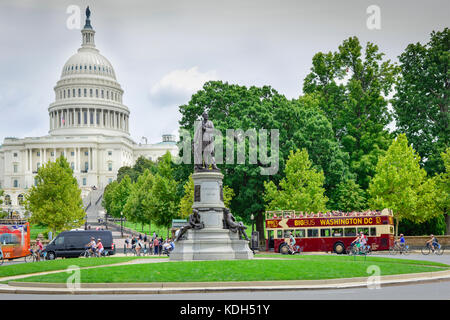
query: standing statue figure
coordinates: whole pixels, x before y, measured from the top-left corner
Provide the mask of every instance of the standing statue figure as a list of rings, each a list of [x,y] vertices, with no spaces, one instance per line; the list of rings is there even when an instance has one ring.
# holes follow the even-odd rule
[[[89,5],[86,9],[86,16],[88,20],[90,17],[91,12],[89,8]]]
[[[189,217],[188,225],[184,226],[185,227],[180,228],[179,232],[176,237],[175,241],[176,241],[180,240],[186,231],[190,229],[199,230],[204,228],[204,224],[200,219],[200,215],[198,210],[193,208],[193,212]]]
[[[249,241],[247,234],[245,232],[246,226],[241,222],[236,222],[235,218],[233,216],[228,208],[224,208],[223,212],[224,214],[224,220],[223,218],[224,224],[224,228],[229,230],[235,233],[239,231],[239,237],[241,240],[244,236],[246,240]]]
[[[213,122],[209,119],[208,114],[205,110],[202,115],[203,118],[201,126],[198,126],[194,134],[194,158],[195,164],[194,171],[208,170],[210,164],[213,170],[219,170],[215,163],[214,152],[214,126]]]

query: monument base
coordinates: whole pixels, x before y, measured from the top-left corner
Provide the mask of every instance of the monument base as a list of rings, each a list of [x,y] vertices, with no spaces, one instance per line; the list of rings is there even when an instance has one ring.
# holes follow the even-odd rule
[[[217,171],[204,171],[200,172],[195,172],[192,176],[194,183],[194,203],[192,207],[198,211],[200,216],[200,220],[203,224],[204,228],[199,230],[193,229],[188,229],[181,239],[175,242],[175,249],[170,255],[170,260],[179,261],[206,260],[220,260],[249,259],[253,259],[253,252],[249,249],[249,241],[240,239],[238,232],[233,232],[229,229],[224,228],[224,210],[222,181],[223,175]]]
[[[187,239],[178,241],[175,244],[175,249],[170,255],[170,260],[177,261],[210,260],[224,260],[247,259],[253,259],[253,253],[249,248],[248,241],[239,239],[238,235],[226,229],[207,228],[209,229],[195,230],[188,230],[187,234]]]

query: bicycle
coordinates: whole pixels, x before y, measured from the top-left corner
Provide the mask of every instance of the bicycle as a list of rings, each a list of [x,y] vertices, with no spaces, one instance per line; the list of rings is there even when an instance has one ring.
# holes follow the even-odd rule
[[[427,243],[421,250],[421,253],[424,255],[428,255],[433,251],[435,255],[442,255],[444,251],[444,248],[438,243],[432,245],[436,248],[433,250],[432,250],[431,245]]]
[[[90,258],[95,256],[97,254],[93,252],[92,251],[90,248],[85,248],[85,251],[81,253],[80,258]]]
[[[398,244],[396,244],[388,250],[391,255],[396,255],[397,253],[407,255],[410,253],[409,246],[407,245],[402,246]]]
[[[46,260],[46,254],[48,254],[44,251],[45,252],[40,252],[39,257],[40,255],[40,259],[38,261],[37,254],[33,249],[29,249],[30,253],[30,254],[24,257],[25,262],[34,262],[44,260]]]

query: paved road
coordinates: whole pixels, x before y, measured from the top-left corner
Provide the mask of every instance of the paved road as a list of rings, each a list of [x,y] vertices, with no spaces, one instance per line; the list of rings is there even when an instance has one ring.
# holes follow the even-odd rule
[[[41,295],[11,294],[0,294],[0,300],[19,300],[23,299],[30,300],[113,300],[220,300],[250,300],[254,301],[263,300],[450,300],[450,280],[428,283],[399,285],[391,286],[383,286],[379,289],[358,288],[346,289],[322,290],[275,291],[265,292],[240,292],[224,293],[192,294],[173,294],[139,295]]]

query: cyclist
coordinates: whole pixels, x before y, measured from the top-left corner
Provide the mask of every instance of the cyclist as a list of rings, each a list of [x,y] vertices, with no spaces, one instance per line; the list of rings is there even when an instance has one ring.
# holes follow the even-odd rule
[[[357,235],[357,236],[351,243],[352,248],[354,246],[356,246],[358,252],[360,250],[361,242],[361,240],[360,235]]]
[[[36,261],[40,261],[40,256],[43,250],[43,246],[39,238],[37,238],[35,246],[36,248],[35,247],[36,257]]]
[[[362,250],[364,250],[368,249],[367,242],[367,238],[365,234],[361,231],[360,234],[360,243]]]
[[[295,249],[294,250],[294,246],[296,243],[295,239],[292,233],[293,232],[290,232],[289,237],[289,247],[292,253],[294,253]]]
[[[429,247],[431,246],[431,249],[434,254],[435,249],[440,247],[440,246],[436,238],[432,233],[430,236],[430,239],[426,242],[426,246]]]
[[[400,247],[400,249],[404,249],[406,246],[406,241],[403,234],[400,234],[400,238],[398,240],[394,241],[394,245],[396,245]]]
[[[93,254],[95,254],[96,249],[96,245],[95,238],[93,237],[91,237],[91,241],[89,243],[85,245],[88,250],[89,248],[89,251]]]
[[[104,248],[100,238],[98,238],[97,241],[96,247],[98,254],[99,257],[101,257],[102,253],[104,250]]]
[[[140,256],[140,252],[143,246],[142,241],[139,237],[136,241],[136,250],[137,256]]]

